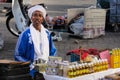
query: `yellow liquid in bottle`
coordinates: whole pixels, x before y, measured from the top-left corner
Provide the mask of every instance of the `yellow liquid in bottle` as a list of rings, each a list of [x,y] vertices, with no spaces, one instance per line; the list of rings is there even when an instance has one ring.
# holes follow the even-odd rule
[[[114,59],[114,50],[112,48],[110,59],[110,67],[113,68],[114,68],[114,63],[113,65]]]

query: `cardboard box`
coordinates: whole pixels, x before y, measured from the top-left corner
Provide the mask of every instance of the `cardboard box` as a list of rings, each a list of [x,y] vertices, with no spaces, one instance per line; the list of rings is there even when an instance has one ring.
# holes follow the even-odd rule
[[[106,10],[104,9],[100,9],[94,8],[90,9],[86,8],[84,14],[85,17],[84,24],[83,38],[86,38],[84,39],[89,38],[93,38],[98,37],[102,35],[105,35],[105,28],[106,14]]]

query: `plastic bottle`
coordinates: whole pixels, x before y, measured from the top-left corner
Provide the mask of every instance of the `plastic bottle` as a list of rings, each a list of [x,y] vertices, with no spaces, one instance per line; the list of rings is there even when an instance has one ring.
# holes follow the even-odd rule
[[[111,56],[110,54],[110,67],[113,68],[114,68],[114,50],[113,48],[110,52]]]
[[[72,76],[73,74],[72,75],[73,70],[71,66],[70,65],[67,73],[67,74],[69,78],[70,78],[74,77]]]
[[[79,64],[79,76],[83,75],[82,74],[82,66],[83,65]]]

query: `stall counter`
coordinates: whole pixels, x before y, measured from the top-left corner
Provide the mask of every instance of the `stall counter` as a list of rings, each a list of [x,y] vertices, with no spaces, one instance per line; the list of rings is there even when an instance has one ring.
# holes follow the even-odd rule
[[[110,69],[103,71],[94,73],[81,76],[73,78],[68,78],[60,76],[54,75],[48,75],[44,73],[43,73],[45,80],[99,80],[97,79],[102,78],[108,75],[113,74],[119,72],[120,72],[120,68],[115,68],[117,69]]]

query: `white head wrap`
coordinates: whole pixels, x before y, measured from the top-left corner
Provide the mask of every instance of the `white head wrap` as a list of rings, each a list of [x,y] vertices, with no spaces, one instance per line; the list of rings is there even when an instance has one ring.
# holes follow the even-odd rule
[[[36,11],[37,10],[43,13],[43,17],[45,18],[46,16],[46,12],[45,8],[39,5],[36,5],[34,6],[29,9],[28,10],[28,15],[30,19],[32,17],[32,13]]]

